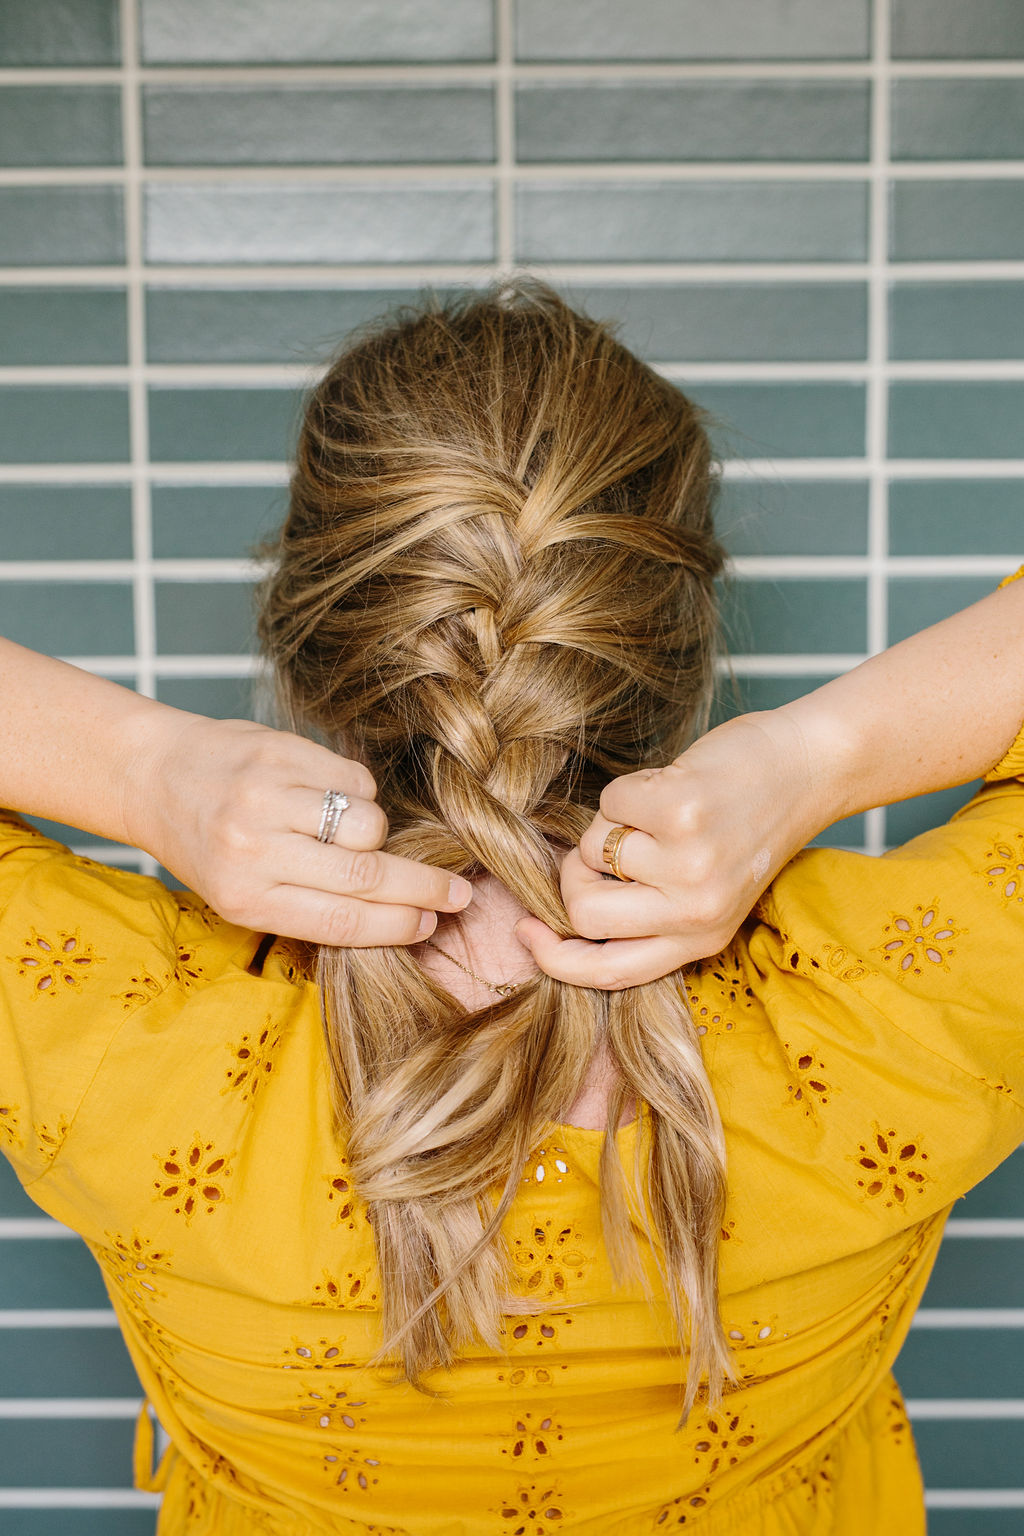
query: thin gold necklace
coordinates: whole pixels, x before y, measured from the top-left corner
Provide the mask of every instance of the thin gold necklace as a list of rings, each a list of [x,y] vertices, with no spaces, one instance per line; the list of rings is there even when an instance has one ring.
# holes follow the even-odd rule
[[[486,987],[501,996],[510,996],[516,992],[520,984],[516,983],[508,983],[496,984],[479,976],[428,937],[424,942],[442,955],[466,974]]]

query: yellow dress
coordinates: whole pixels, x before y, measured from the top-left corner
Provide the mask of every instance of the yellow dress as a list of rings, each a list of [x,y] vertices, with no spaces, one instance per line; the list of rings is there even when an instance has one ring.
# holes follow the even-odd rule
[[[5,817],[0,842],[0,1144],[38,1205],[82,1234],[96,1257],[145,1390],[174,1445],[154,1478],[144,1424],[135,1473],[141,1486],[164,1486],[161,1536],[383,1536],[637,1536],[686,1528],[704,1536],[848,1536],[925,1530],[914,1443],[890,1369],[922,1294],[951,1204],[1024,1139],[1024,731],[986,787],[952,822],[877,860],[847,852],[808,850],[786,868],[727,952],[696,967],[689,990],[728,1135],[730,1198],[722,1240],[722,1305],[739,1381],[721,1410],[698,1409],[678,1433],[680,1360],[649,1252],[647,1281],[616,1290],[601,1246],[596,1179],[601,1133],[559,1127],[530,1160],[505,1234],[522,1295],[543,1299],[547,1311],[508,1319],[503,1354],[470,1348],[431,1399],[366,1366],[379,1341],[379,1288],[368,1224],[332,1134],[317,996],[287,946],[222,922],[195,897],[88,862]],[[625,1157],[644,1124],[619,1132]]]

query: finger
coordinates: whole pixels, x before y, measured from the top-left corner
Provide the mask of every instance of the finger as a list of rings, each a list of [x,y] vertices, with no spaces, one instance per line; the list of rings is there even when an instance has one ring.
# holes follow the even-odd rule
[[[376,783],[370,771],[361,762],[347,758],[303,737],[294,736],[293,739],[301,750],[296,750],[294,762],[295,783],[305,787],[321,786],[320,798],[327,789],[334,789],[369,800],[375,799],[377,791]]]
[[[374,800],[352,794],[347,792],[348,806],[342,813],[332,840],[337,845],[357,850],[367,850],[381,847],[387,836],[388,826],[387,817]],[[323,809],[324,795],[312,789],[302,788],[288,791],[286,810],[287,824],[292,831],[316,838]]]
[[[267,893],[258,927],[270,933],[334,947],[371,947],[414,944],[429,936],[436,925],[436,913],[400,905],[371,904],[304,887],[281,885]]]
[[[408,858],[375,850],[358,850],[319,843],[314,837],[290,837],[280,851],[278,879],[291,884],[302,884],[314,890],[357,899],[367,903],[403,906],[449,912],[462,911],[472,898],[473,890],[470,882],[445,870]]]
[[[660,861],[658,843],[646,832],[634,828],[619,842],[618,863],[620,871],[630,879],[652,884],[657,883],[655,872]],[[632,823],[611,822],[599,811],[580,839],[579,850],[584,863],[593,871],[605,874],[612,873],[604,857],[605,842],[614,828]]]
[[[616,940],[601,944],[581,939],[562,939],[539,919],[527,917],[515,926],[515,934],[530,952],[539,968],[556,979],[574,985],[614,991],[648,983],[677,969],[689,960],[680,941],[666,938]]]
[[[577,851],[573,850],[563,862],[561,874],[561,892],[571,923],[578,934],[588,939],[633,938],[664,934],[678,925],[669,898],[655,887],[633,882],[621,882],[604,878],[585,864]]]

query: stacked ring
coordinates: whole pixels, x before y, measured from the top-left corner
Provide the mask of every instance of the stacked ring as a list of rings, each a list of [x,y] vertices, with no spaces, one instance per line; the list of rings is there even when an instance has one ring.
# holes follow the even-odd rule
[[[343,812],[349,807],[349,800],[345,793],[329,789],[324,793],[320,823],[316,836],[318,842],[327,844],[332,843]]]
[[[622,872],[619,861],[621,846],[627,836],[637,829],[631,826],[617,825],[608,833],[603,846],[602,854],[603,862],[608,865],[612,874],[621,881],[630,882],[632,878]]]

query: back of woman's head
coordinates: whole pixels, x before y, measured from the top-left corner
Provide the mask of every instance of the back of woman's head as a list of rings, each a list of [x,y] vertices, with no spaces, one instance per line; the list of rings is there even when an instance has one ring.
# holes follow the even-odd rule
[[[708,441],[697,409],[594,322],[574,312],[544,285],[522,281],[382,322],[341,353],[309,399],[301,431],[289,510],[265,592],[260,631],[281,683],[291,722],[368,763],[391,826],[386,848],[472,877],[486,871],[562,935],[572,932],[559,892],[556,847],[578,841],[609,777],[675,756],[704,718],[717,635],[712,581],[722,562],[710,519],[712,480]],[[613,1127],[633,1095],[650,1108],[646,1203],[671,1302],[689,1347],[688,1403],[703,1376],[714,1390],[727,1360],[716,1308],[716,1264],[723,1190],[721,1131],[679,977],[612,994],[566,986],[543,975],[492,1006],[469,1014],[398,949],[320,951],[318,966],[338,1112],[356,1189],[368,1203],[382,1276],[385,1334],[414,1381],[474,1333],[497,1345],[502,1311],[515,1310],[498,1233],[530,1152],[575,1099],[596,1045],[606,1043],[620,1076],[608,1110]],[[606,1242],[621,1268],[630,1261],[629,1213],[613,1136],[601,1160]]]

